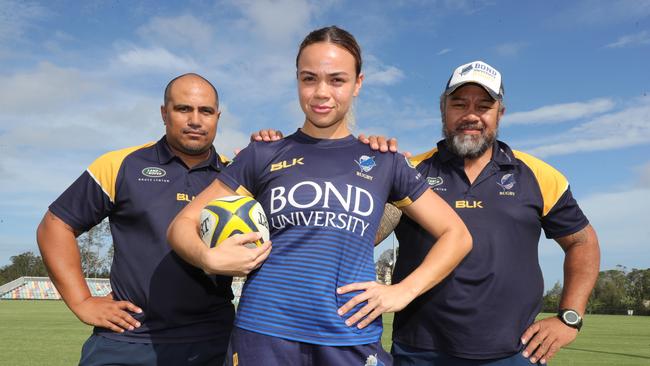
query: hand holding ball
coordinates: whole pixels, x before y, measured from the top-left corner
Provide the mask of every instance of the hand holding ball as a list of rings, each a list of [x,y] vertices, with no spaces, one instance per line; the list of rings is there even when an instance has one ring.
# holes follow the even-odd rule
[[[242,196],[227,196],[210,201],[201,211],[200,222],[200,235],[204,243],[211,248],[216,246],[221,242],[231,236],[237,234],[242,234],[252,232],[258,232],[262,235],[261,239],[254,243],[250,243],[245,246],[260,247],[264,242],[269,241],[269,228],[266,216],[261,206],[257,201],[250,197]]]

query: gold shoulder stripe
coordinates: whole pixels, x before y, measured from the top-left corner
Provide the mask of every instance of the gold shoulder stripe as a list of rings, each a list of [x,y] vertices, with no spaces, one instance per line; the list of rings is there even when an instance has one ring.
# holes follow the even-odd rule
[[[227,165],[230,161],[229,159],[224,156],[220,154],[217,154],[219,158],[219,160],[222,164]]]
[[[244,196],[253,197],[253,195],[244,187],[240,185],[235,192],[239,195]]]
[[[514,156],[531,169],[536,179],[542,193],[543,205],[543,211],[542,216],[547,215],[567,189],[569,185],[568,180],[557,170],[543,161],[528,154],[519,151],[513,150]]]
[[[416,166],[418,165],[423,161],[430,158],[431,157],[437,153],[438,150],[439,149],[435,148],[427,152],[414,156],[413,156],[408,160],[414,165],[412,166]]]
[[[409,196],[401,200],[392,202],[391,203],[398,208],[400,208],[408,206],[413,203]]]
[[[115,199],[117,174],[125,158],[132,153],[137,150],[151,146],[155,144],[155,141],[141,145],[122,149],[110,152],[103,155],[96,159],[87,169],[88,172],[109,198],[112,203]]]

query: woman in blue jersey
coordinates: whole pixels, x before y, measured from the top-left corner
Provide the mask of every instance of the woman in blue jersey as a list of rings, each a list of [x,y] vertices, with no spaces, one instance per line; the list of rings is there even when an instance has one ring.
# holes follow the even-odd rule
[[[240,302],[227,358],[228,365],[389,365],[393,363],[381,345],[381,313],[399,310],[443,279],[471,249],[471,238],[461,220],[447,204],[428,188],[425,181],[400,154],[375,152],[351,135],[349,124],[351,104],[359,92],[363,81],[361,51],[353,36],[340,28],[332,26],[313,31],[302,42],[296,60],[299,101],[305,116],[303,126],[290,136],[273,143],[254,142],[241,152],[232,164],[222,171],[218,178],[176,217],[168,232],[170,244],[183,258],[211,273],[236,274],[220,267],[220,251],[229,247],[220,245],[209,250],[198,236],[199,212],[212,198],[235,194],[252,195],[262,204],[269,219],[273,249],[264,264],[248,278]],[[420,266],[400,283],[389,285],[371,284],[375,279],[373,256],[374,241],[385,203],[392,202],[438,239]],[[337,294],[337,288],[354,283],[358,291]]]

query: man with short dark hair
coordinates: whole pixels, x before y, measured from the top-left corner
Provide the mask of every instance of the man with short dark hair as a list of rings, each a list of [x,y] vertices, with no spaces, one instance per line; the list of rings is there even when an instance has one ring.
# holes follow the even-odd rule
[[[161,114],[167,133],[158,141],[107,153],[93,162],[88,168],[49,208],[38,228],[37,237],[40,250],[53,282],[68,306],[81,321],[95,327],[92,335],[83,346],[80,365],[220,365],[225,355],[234,315],[230,276],[246,274],[260,265],[270,252],[269,243],[255,249],[245,248],[244,244],[258,240],[258,233],[234,236],[219,244],[222,271],[211,277],[183,261],[172,251],[166,240],[167,226],[181,209],[216,178],[226,161],[212,147],[220,114],[217,91],[211,83],[197,74],[184,74],[170,81],[165,91]],[[112,293],[106,297],[92,297],[84,280],[75,238],[107,217],[109,218],[115,251],[111,271]]]
[[[574,340],[580,328],[588,299],[598,275],[600,253],[596,235],[571,193],[568,182],[563,175],[546,163],[527,154],[513,150],[497,138],[499,122],[505,111],[503,101],[504,93],[500,72],[481,60],[458,66],[452,74],[442,95],[440,104],[444,139],[433,150],[410,159],[416,168],[427,180],[431,188],[456,210],[472,234],[474,245],[473,250],[445,280],[395,315],[393,327],[393,354],[396,365],[523,365],[548,362],[560,348]],[[548,237],[558,242],[566,254],[564,265],[564,287],[558,316],[534,321],[540,309],[544,286],[538,259],[538,242],[542,228]],[[393,279],[399,281],[422,261],[434,239],[407,216],[402,217],[395,231],[401,245]]]

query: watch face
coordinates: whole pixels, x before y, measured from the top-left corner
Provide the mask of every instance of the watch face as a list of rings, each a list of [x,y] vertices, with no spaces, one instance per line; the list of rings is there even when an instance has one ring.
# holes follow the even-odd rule
[[[570,324],[574,324],[578,323],[579,319],[579,315],[572,311],[566,311],[568,312],[564,312],[563,317],[566,322]]]

